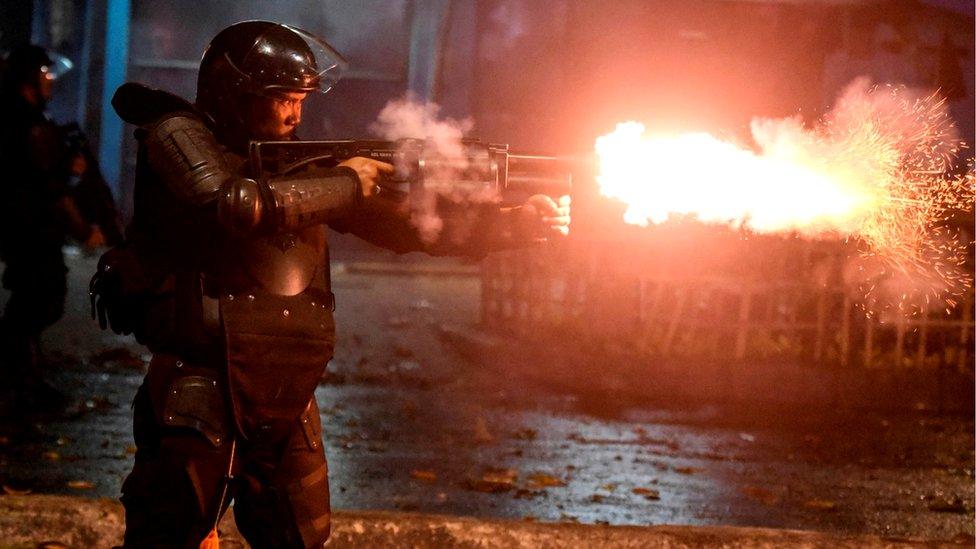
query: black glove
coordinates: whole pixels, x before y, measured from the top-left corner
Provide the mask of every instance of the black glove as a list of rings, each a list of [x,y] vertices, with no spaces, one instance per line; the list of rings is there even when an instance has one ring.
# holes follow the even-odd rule
[[[89,283],[89,292],[92,318],[97,319],[102,329],[111,328],[114,333],[126,335],[136,333],[139,340],[146,301],[151,293],[151,284],[146,275],[138,257],[130,247],[123,244],[106,251],[100,258],[97,270]]]

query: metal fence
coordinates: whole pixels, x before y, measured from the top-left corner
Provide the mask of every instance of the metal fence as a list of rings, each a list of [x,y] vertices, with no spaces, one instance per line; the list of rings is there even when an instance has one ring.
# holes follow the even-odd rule
[[[698,229],[685,232],[642,232],[632,238],[611,242],[574,242],[495,254],[482,263],[481,317],[484,325],[517,333],[561,337],[587,347],[620,351],[633,356],[720,362],[788,362],[819,367],[850,367],[870,369],[951,369],[973,375],[973,293],[971,289],[950,312],[940,308],[909,316],[895,308],[870,314],[865,305],[863,287],[851,278],[852,245],[839,242],[817,242],[795,238],[745,237],[731,233],[717,234]]]

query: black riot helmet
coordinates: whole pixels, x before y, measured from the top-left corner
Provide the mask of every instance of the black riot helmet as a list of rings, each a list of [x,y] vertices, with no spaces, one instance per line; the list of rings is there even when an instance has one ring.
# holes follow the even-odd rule
[[[35,87],[39,86],[39,78],[43,76],[47,80],[54,81],[72,68],[72,63],[68,58],[33,44],[24,44],[11,50],[7,56],[3,67],[2,88],[4,94],[15,92],[17,87],[25,84]]]
[[[216,124],[218,132],[236,139],[246,138],[248,132],[241,117],[243,102],[247,95],[271,95],[275,93],[329,91],[347,65],[343,57],[326,42],[303,30],[287,25],[264,21],[245,21],[230,26],[218,33],[208,46],[201,61],[197,87],[196,106]]]

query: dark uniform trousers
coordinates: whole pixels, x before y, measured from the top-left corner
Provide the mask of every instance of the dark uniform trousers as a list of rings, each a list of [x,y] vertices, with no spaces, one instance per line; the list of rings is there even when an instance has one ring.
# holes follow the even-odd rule
[[[227,494],[221,499],[233,445],[215,430],[176,426],[159,414],[168,412],[155,401],[166,400],[153,394],[151,374],[139,390],[134,402],[134,434],[137,447],[134,468],[123,484],[122,501],[126,510],[125,548],[195,548],[213,527],[218,511],[223,514],[232,498],[237,528],[253,548],[321,547],[327,539],[330,531],[330,511],[326,460],[322,443],[318,408],[313,397],[299,419],[287,427],[236,442],[233,472],[227,484]]]
[[[3,276],[3,286],[11,292],[0,320],[0,353],[9,364],[5,367],[8,383],[14,386],[28,382],[41,375],[36,369],[37,340],[44,329],[53,324],[63,315],[66,290],[66,268],[60,246],[56,245],[7,259],[7,264]]]
[[[43,330],[60,319],[64,310],[67,271],[61,249],[67,229],[58,204],[66,189],[66,178],[61,175],[58,168],[64,156],[57,127],[44,115],[42,110],[17,96],[0,107],[0,151],[4,174],[0,180],[3,196],[0,200],[0,254],[6,267],[2,276],[3,287],[11,292],[0,320],[0,363],[0,381],[8,387],[24,387],[40,381],[41,377],[37,362],[37,341]]]

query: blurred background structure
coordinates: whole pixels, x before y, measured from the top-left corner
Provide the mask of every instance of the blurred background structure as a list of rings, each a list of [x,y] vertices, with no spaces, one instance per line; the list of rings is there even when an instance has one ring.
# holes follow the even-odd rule
[[[293,24],[324,37],[350,60],[350,70],[332,94],[314,99],[303,126],[304,136],[339,138],[369,135],[369,125],[386,102],[407,92],[441,105],[443,115],[474,120],[473,135],[485,140],[510,143],[516,148],[570,153],[591,151],[595,136],[608,132],[618,120],[639,119],[661,129],[706,130],[726,134],[744,132],[751,117],[800,115],[813,122],[845,86],[857,76],[941,91],[952,101],[951,111],[967,142],[973,142],[974,52],[973,3],[963,0],[698,0],[683,2],[624,0],[609,3],[584,0],[555,0],[542,3],[513,0],[297,0],[278,2],[215,0],[19,0],[3,3],[0,50],[26,38],[70,57],[78,69],[68,74],[51,112],[60,123],[76,119],[99,146],[101,163],[123,206],[127,201],[135,155],[128,129],[124,131],[107,102],[116,86],[126,80],[140,81],[192,99],[201,51],[218,30],[236,21],[261,18]]]
[[[326,38],[350,60],[350,69],[331,94],[310,99],[300,133],[307,138],[367,137],[377,114],[388,101],[408,94],[440,105],[442,115],[473,120],[472,137],[511,144],[514,150],[576,154],[592,152],[594,139],[622,120],[638,119],[660,130],[706,131],[731,139],[748,140],[748,123],[754,116],[799,117],[813,124],[854,77],[941,92],[950,101],[950,111],[965,141],[974,143],[974,5],[966,0],[699,0],[684,1],[496,0],[294,0],[270,3],[258,0],[38,0],[3,3],[0,49],[28,38],[76,60],[50,110],[59,123],[77,119],[92,139],[124,218],[130,211],[135,149],[131,128],[125,128],[108,105],[113,90],[125,80],[138,81],[193,99],[198,63],[207,42],[220,29],[236,21],[261,18],[293,24]],[[623,225],[614,206],[582,191],[576,199],[574,236],[565,248],[496,256],[484,266],[482,313],[485,322],[518,330],[584,331],[586,344],[603,352],[615,345],[635,356],[720,361],[786,360],[839,368],[932,368],[940,373],[937,395],[944,393],[947,370],[972,377],[972,293],[947,315],[905,321],[893,317],[866,319],[857,308],[857,290],[843,286],[841,262],[849,247],[771,238],[747,242],[722,234],[670,236]],[[336,238],[336,256],[376,253],[350,238]],[[563,254],[574,268],[567,272],[546,272],[546,254]],[[971,232],[971,216],[959,223]]]
[[[412,254],[397,256],[345,235],[330,235],[339,329],[337,351],[318,392],[336,509],[370,509],[612,524],[740,525],[947,540],[973,546],[973,290],[948,313],[864,315],[862,289],[847,282],[844,270],[858,243],[755,234],[685,222],[644,228],[622,222],[623,205],[600,196],[582,173],[574,196],[572,233],[565,243],[491,255],[477,266]],[[727,141],[749,143],[751,118],[798,116],[812,126],[854,77],[942,92],[964,140],[974,144],[974,1],[970,0],[22,0],[1,0],[0,54],[28,39],[73,59],[76,68],[61,79],[49,112],[59,124],[77,121],[89,137],[124,218],[130,215],[136,142],[108,104],[117,85],[134,80],[193,99],[202,49],[219,30],[239,20],[268,19],[296,25],[325,38],[349,59],[350,69],[330,94],[309,99],[299,133],[305,138],[371,137],[370,126],[386,103],[407,94],[440,105],[442,116],[472,120],[471,137],[508,144],[517,152],[592,154],[595,140],[623,120],[639,120],[655,131],[707,131]],[[54,377],[76,402],[69,414],[44,424],[28,417],[0,423],[0,489],[115,497],[133,458],[130,403],[149,360],[135,340],[99,330],[89,317],[86,285],[97,260],[74,250],[66,318],[50,330]],[[972,213],[954,221],[972,240]],[[974,156],[969,148],[957,169]]]

